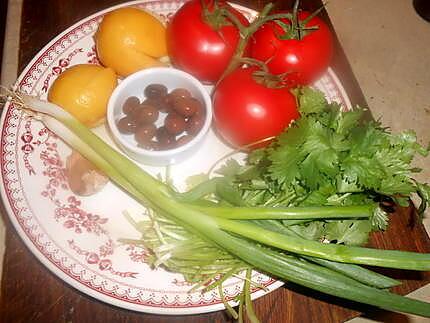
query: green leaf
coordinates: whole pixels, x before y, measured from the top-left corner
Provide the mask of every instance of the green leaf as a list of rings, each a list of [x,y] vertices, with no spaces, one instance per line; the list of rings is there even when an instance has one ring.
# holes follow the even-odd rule
[[[388,176],[393,175],[397,175],[406,174],[410,173],[409,166],[411,159],[404,154],[401,149],[397,149],[396,147],[391,147],[387,149],[382,149],[376,152],[374,156],[375,160],[377,160],[380,165],[384,168],[385,172]]]
[[[336,183],[337,191],[340,193],[344,193],[361,192],[362,190],[356,182],[356,177],[349,177],[348,179],[341,174],[339,174],[336,178]]]
[[[417,141],[416,133],[412,130],[407,130],[402,132],[396,136],[392,135],[392,145],[401,145],[404,151],[409,154],[411,159],[415,153],[418,153],[424,157],[428,156],[430,149],[430,142],[427,147],[420,145]]]
[[[289,146],[285,146],[272,152],[269,158],[272,163],[269,167],[269,175],[272,179],[280,184],[289,184],[296,178],[300,178],[300,173],[299,166],[303,158],[302,154],[298,148]]]
[[[302,177],[306,184],[311,190],[315,190],[317,189],[322,178],[322,175],[319,170],[318,164],[318,160],[319,156],[316,154],[309,154],[301,164],[300,167]]]
[[[342,195],[342,205],[353,205],[368,204],[374,202],[374,198],[373,195],[369,194],[369,192],[364,191],[362,192],[356,192],[352,194],[346,194]]]
[[[249,164],[257,165],[262,159],[266,157],[266,150],[261,148],[259,149],[254,150],[248,154],[248,156],[247,160]]]
[[[187,190],[189,190],[206,181],[209,180],[209,177],[207,173],[199,173],[201,174],[197,174],[189,176],[188,176],[186,180],[186,184]]]
[[[342,221],[334,221],[326,223],[326,239],[332,241],[336,240],[338,244],[343,243],[347,245],[362,245],[366,243],[368,239],[369,234],[371,230],[371,226],[370,221],[366,220],[344,220]]]
[[[379,207],[375,208],[374,212],[370,220],[373,230],[384,230],[387,228],[388,224],[388,220],[389,220],[386,212]]]
[[[216,187],[216,194],[223,200],[235,206],[246,206],[247,204],[243,198],[242,197],[239,190],[234,186],[231,183],[231,182],[227,180],[228,179],[217,182]]]
[[[322,221],[314,221],[299,225],[294,225],[287,227],[305,239],[310,240],[317,240],[315,241],[321,240],[324,234],[325,229],[324,228],[324,222]]]
[[[293,146],[298,146],[302,145],[306,141],[312,126],[314,125],[315,120],[308,117],[301,117],[294,123],[289,127],[287,131],[285,131],[278,136],[276,143],[276,147]],[[271,154],[270,148],[268,151],[269,155]]]
[[[299,94],[299,108],[301,113],[303,114],[318,113],[324,111],[326,107],[327,103],[323,92],[307,87],[302,88]]]
[[[344,134],[338,133],[331,133],[330,140],[330,144],[331,148],[335,150],[340,156],[342,152],[348,152],[350,149],[351,145],[348,138],[349,137]]]
[[[418,212],[421,217],[423,215],[425,210],[429,203],[430,199],[430,185],[425,183],[414,182],[416,183],[417,193],[418,195],[421,199],[421,203],[418,209]]]
[[[358,153],[356,154],[371,156],[381,149],[390,147],[390,143],[388,135],[384,130],[380,128],[380,124],[376,122],[372,121],[362,126],[351,129],[350,140],[351,147],[350,148],[351,153]]]
[[[347,182],[355,182],[361,186],[367,189],[379,189],[382,179],[385,175],[384,169],[376,160],[363,156],[351,154],[342,161],[341,167],[343,170],[343,176]]]
[[[328,200],[336,191],[335,187],[334,187],[329,183],[325,183],[325,185],[320,187],[316,190],[311,191],[304,201],[299,205],[301,206],[314,206],[331,204]]]
[[[357,109],[352,111],[344,112],[340,111],[336,115],[336,126],[335,131],[338,133],[347,135],[348,134],[349,134],[352,129],[356,128],[359,124],[359,122],[363,114],[363,110],[361,109]]]
[[[233,176],[239,172],[241,168],[242,167],[238,161],[232,158],[227,160],[226,161],[221,167],[217,169],[216,173],[224,176],[229,177]]]
[[[392,197],[396,204],[402,207],[408,207],[410,204],[410,198],[409,196],[405,196],[395,195],[396,196],[392,196]]]
[[[265,189],[257,190],[242,190],[242,196],[243,200],[245,200],[247,205],[254,206],[261,206],[267,204],[267,200],[274,196],[268,191],[266,186],[266,188]]]
[[[382,194],[387,195],[394,195],[398,194],[409,195],[417,190],[416,189],[412,182],[410,182],[408,178],[404,176],[393,176],[382,179],[380,187],[377,191]]]
[[[243,165],[235,176],[235,180],[238,180],[243,182],[246,181],[260,180],[261,178],[261,168],[255,165]]]

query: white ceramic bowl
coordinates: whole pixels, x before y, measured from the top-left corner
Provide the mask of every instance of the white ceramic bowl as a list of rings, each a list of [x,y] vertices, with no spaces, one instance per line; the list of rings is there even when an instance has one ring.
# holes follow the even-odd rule
[[[199,148],[210,127],[212,119],[212,106],[211,99],[207,91],[201,83],[195,78],[189,74],[177,69],[166,67],[158,67],[143,70],[135,73],[123,79],[113,92],[108,103],[107,114],[107,121],[113,137],[115,141],[125,153],[135,160],[145,164],[157,166],[164,166],[181,162],[195,153]],[[172,149],[164,150],[149,150],[139,147],[133,135],[129,135],[120,133],[117,126],[117,121],[126,115],[122,112],[122,107],[127,98],[131,96],[137,96],[142,102],[144,98],[143,92],[146,86],[155,83],[164,85],[168,88],[169,92],[176,88],[184,88],[190,91],[193,97],[201,101],[206,109],[206,117],[202,128],[195,136],[192,140],[181,146]]]

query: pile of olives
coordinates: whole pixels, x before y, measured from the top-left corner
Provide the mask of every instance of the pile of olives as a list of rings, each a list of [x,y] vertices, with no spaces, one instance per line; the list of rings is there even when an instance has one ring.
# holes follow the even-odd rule
[[[117,125],[119,131],[124,134],[133,134],[138,145],[143,148],[150,150],[164,150],[176,148],[190,141],[201,129],[205,121],[206,114],[204,106],[198,99],[194,98],[188,90],[184,88],[176,88],[169,92],[166,86],[159,84],[151,84],[144,88],[144,92],[145,99],[141,102],[138,97],[134,96],[127,98],[122,107],[123,112],[125,116],[118,120]]]

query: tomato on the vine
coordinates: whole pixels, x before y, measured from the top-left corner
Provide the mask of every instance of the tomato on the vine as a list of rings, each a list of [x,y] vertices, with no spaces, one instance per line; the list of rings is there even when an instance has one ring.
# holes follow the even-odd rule
[[[229,63],[235,51],[240,36],[238,28],[227,18],[221,13],[221,9],[225,9],[234,14],[241,23],[245,26],[249,25],[247,18],[224,1],[203,0],[207,7],[203,9],[201,0],[191,0],[183,5],[174,15],[168,25],[167,30],[167,43],[169,56],[174,66],[187,72],[193,75],[201,81],[207,83],[214,83],[219,79]]]
[[[326,70],[329,66],[333,51],[333,38],[330,30],[323,20],[316,16],[310,17],[312,14],[305,11],[293,13],[293,15],[297,14],[296,21],[292,20],[282,19],[280,21],[270,21],[261,26],[254,34],[251,52],[251,57],[266,62],[271,73],[276,74],[287,73],[286,79],[290,86],[304,85],[308,85],[317,80]]]
[[[214,124],[219,135],[229,144],[237,147],[247,145],[279,134],[288,127],[291,121],[299,117],[295,97],[287,87],[271,87],[267,85],[265,77],[255,73],[260,70],[255,67],[247,67],[245,68],[237,68],[220,81],[215,90],[213,96],[213,102]],[[268,83],[273,82],[269,77]]]

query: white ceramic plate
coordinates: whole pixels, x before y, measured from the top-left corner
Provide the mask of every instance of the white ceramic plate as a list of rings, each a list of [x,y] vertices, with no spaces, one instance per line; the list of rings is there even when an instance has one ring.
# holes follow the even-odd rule
[[[132,199],[110,183],[99,193],[90,197],[77,197],[69,190],[65,176],[65,159],[71,149],[44,128],[42,124],[26,116],[12,106],[6,105],[1,120],[1,194],[8,214],[18,233],[32,253],[50,270],[63,280],[79,290],[99,300],[128,309],[151,313],[176,315],[201,313],[219,310],[224,308],[217,292],[199,293],[188,293],[190,288],[181,275],[168,273],[163,270],[151,270],[145,263],[145,252],[136,246],[118,244],[118,238],[140,238],[138,234],[122,215],[124,208],[139,207]],[[137,6],[156,13],[166,20],[181,6],[182,1],[170,0],[156,1],[134,1],[110,8],[82,20],[59,35],[40,51],[23,72],[16,83],[20,91],[45,98],[50,85],[59,74],[70,66],[80,63],[97,63],[94,45],[93,36],[103,15],[112,9],[124,6]],[[210,132],[203,147],[195,156],[183,163],[172,167],[172,176],[177,187],[184,188],[184,181],[187,176],[204,172],[219,158],[230,151]],[[330,69],[315,85],[325,93],[328,98],[340,102],[345,108],[350,108],[350,103],[339,81]],[[256,272],[252,278],[266,287],[267,291],[257,290],[252,293],[255,299],[279,287],[283,283]],[[241,291],[242,283],[239,279],[231,279],[224,285],[224,293],[231,300]],[[251,19],[255,16],[255,12],[244,7],[234,6]],[[111,142],[104,127],[95,130],[105,139]],[[144,167],[154,174],[163,173],[163,169]]]

